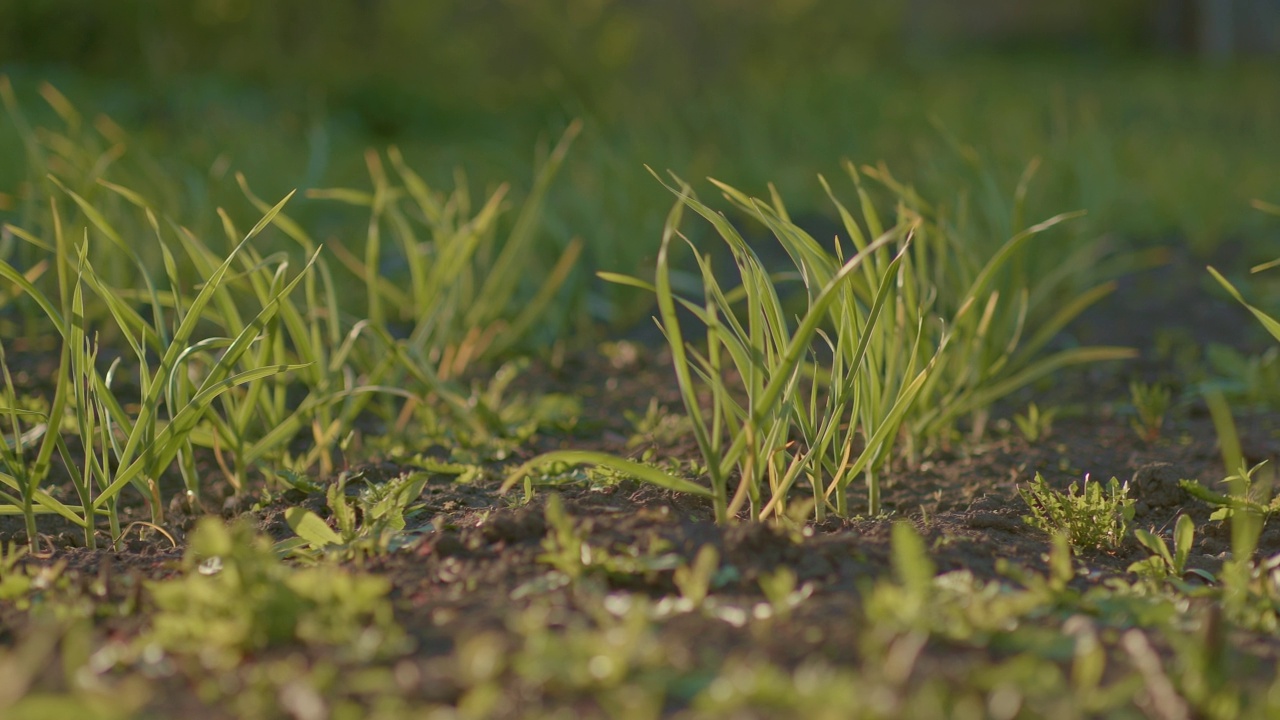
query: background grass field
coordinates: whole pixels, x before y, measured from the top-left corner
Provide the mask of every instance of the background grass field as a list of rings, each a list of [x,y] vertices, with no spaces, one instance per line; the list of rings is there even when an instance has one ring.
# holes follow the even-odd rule
[[[1227,244],[1247,262],[1264,260],[1274,221],[1249,209],[1249,200],[1280,198],[1280,180],[1267,160],[1278,150],[1274,120],[1280,113],[1271,59],[1245,57],[1225,65],[1158,48],[1143,3],[1095,4],[1046,20],[1024,10],[993,30],[914,30],[910,7],[891,2],[764,2],[745,9],[729,3],[634,3],[579,0],[548,4],[439,2],[265,3],[208,0],[181,6],[132,0],[108,7],[72,2],[13,2],[0,11],[6,37],[0,59],[34,125],[54,119],[35,93],[40,82],[51,82],[91,119],[104,112],[130,134],[129,150],[107,177],[145,192],[194,228],[215,226],[217,205],[242,218],[252,215],[232,177],[242,171],[260,195],[275,198],[292,189],[368,185],[363,150],[395,144],[429,182],[448,185],[462,167],[475,194],[506,180],[526,191],[536,142],[552,140],[576,117],[586,128],[549,195],[541,242],[548,266],[575,235],[584,238],[585,254],[560,301],[595,321],[630,324],[649,315],[640,298],[593,281],[592,269],[632,272],[650,265],[667,200],[642,165],[694,179],[712,175],[758,195],[773,181],[795,213],[831,215],[815,175],[837,173],[841,159],[886,166],[930,197],[991,202],[1009,195],[1030,159],[1043,160],[1029,197],[1029,218],[1082,208],[1090,213],[1074,232],[1110,235],[1132,244],[1174,243],[1205,257]],[[5,220],[16,220],[25,176],[22,162],[0,166]],[[353,221],[331,209],[301,202],[294,211],[330,233]],[[19,141],[8,123],[0,124],[0,153],[20,158]],[[995,186],[985,188],[966,164],[968,152],[981,158]]]

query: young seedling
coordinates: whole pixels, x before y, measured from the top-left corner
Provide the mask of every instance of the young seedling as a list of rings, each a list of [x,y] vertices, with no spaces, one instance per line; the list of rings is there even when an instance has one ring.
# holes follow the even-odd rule
[[[1146,442],[1154,442],[1160,438],[1163,428],[1165,414],[1169,408],[1172,396],[1171,388],[1157,384],[1148,384],[1135,380],[1130,383],[1130,396],[1135,412],[1135,417],[1131,419],[1131,426],[1141,439]]]
[[[700,607],[706,599],[718,575],[719,553],[712,544],[701,546],[692,564],[683,564],[674,570],[673,581],[680,593],[681,600],[685,601],[692,610]]]
[[[767,604],[758,605],[753,612],[759,620],[762,616],[784,618],[788,617],[792,611],[813,593],[814,587],[810,582],[798,586],[795,572],[790,567],[780,566],[771,572],[762,574],[757,581],[767,600]]]
[[[1029,442],[1035,443],[1051,434],[1053,422],[1059,410],[1058,408],[1051,408],[1047,410],[1041,411],[1036,403],[1031,402],[1025,414],[1015,414],[1013,419],[1015,424],[1025,439]]]
[[[1140,528],[1134,531],[1135,537],[1151,554],[1147,559],[1131,564],[1127,571],[1159,581],[1171,581],[1178,583],[1192,575],[1209,584],[1217,582],[1212,573],[1196,568],[1187,569],[1187,563],[1194,540],[1194,523],[1189,516],[1183,514],[1178,517],[1173,534],[1173,552],[1164,540],[1154,533]]]
[[[1231,524],[1233,554],[1240,558],[1248,558],[1256,548],[1257,539],[1266,523],[1280,511],[1280,494],[1272,496],[1274,476],[1271,472],[1255,479],[1256,474],[1266,465],[1266,460],[1250,468],[1241,461],[1235,472],[1223,480],[1229,489],[1225,494],[1212,491],[1195,480],[1183,480],[1180,484],[1189,494],[1216,507],[1210,519],[1216,521],[1230,520]]]

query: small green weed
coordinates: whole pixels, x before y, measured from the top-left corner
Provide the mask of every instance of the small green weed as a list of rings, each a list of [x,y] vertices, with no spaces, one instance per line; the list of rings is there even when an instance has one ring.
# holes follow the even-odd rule
[[[1042,411],[1035,402],[1028,404],[1026,414],[1015,414],[1013,419],[1015,424],[1025,439],[1029,442],[1037,442],[1046,437],[1051,433],[1054,420],[1059,410],[1058,408],[1051,408]]]
[[[1155,384],[1148,384],[1135,380],[1130,383],[1130,396],[1135,412],[1135,417],[1131,419],[1131,426],[1141,439],[1146,442],[1154,442],[1161,436],[1165,415],[1171,405],[1172,391],[1166,386]]]
[[[614,577],[646,576],[651,579],[658,573],[676,569],[680,564],[679,556],[669,551],[668,542],[654,536],[645,544],[636,544],[621,548],[607,548],[591,544],[586,530],[565,508],[558,494],[550,494],[546,503],[545,514],[548,531],[542,542],[543,551],[537,560],[548,565],[571,581],[579,581],[591,576]]]
[[[719,568],[719,551],[713,545],[704,545],[699,550],[692,563],[682,564],[674,570],[673,580],[682,599],[691,609],[700,607],[707,598],[710,591],[723,576]]]
[[[1231,521],[1233,553],[1242,558],[1251,555],[1256,546],[1257,538],[1265,524],[1280,511],[1280,494],[1273,495],[1274,473],[1255,478],[1256,474],[1266,465],[1264,461],[1250,468],[1241,463],[1235,472],[1223,480],[1228,488],[1226,493],[1214,492],[1195,480],[1182,480],[1180,484],[1189,494],[1210,504],[1217,508],[1211,516],[1212,521]]]
[[[1280,347],[1272,347],[1258,354],[1247,355],[1227,345],[1211,344],[1205,353],[1211,378],[1206,383],[1219,390],[1234,404],[1240,404],[1251,408],[1280,409]]]
[[[1173,532],[1173,551],[1171,552],[1164,540],[1152,532],[1139,528],[1134,530],[1135,538],[1152,554],[1146,559],[1129,565],[1128,571],[1157,581],[1171,581],[1178,585],[1189,573],[1210,584],[1215,582],[1214,576],[1206,571],[1193,568],[1188,570],[1187,563],[1193,543],[1195,526],[1190,517],[1184,514],[1179,516]]]
[[[333,529],[316,514],[302,507],[293,507],[285,511],[286,520],[298,537],[276,544],[278,552],[317,559],[323,556],[351,559],[389,553],[412,544],[430,524],[408,530],[407,521],[429,478],[427,472],[409,472],[382,483],[365,482],[360,474],[343,471],[326,491],[327,504],[337,527]],[[357,481],[364,483],[354,494],[348,492],[348,485]]]
[[[243,525],[228,527],[214,519],[201,520],[190,540],[182,577],[147,584],[156,608],[152,627],[136,641],[140,652],[151,645],[171,653],[195,657],[207,668],[231,669],[248,653],[299,643],[331,646],[335,653],[359,662],[395,655],[405,649],[403,635],[394,622],[388,600],[389,582],[384,578],[349,573],[334,566],[296,569],[282,562],[269,541]]]
[[[118,680],[105,677],[89,668],[94,631],[89,623],[82,621],[66,621],[43,617],[15,642],[10,638],[0,650],[0,716],[13,720],[35,720],[47,718],[77,718],[81,720],[125,720],[139,716],[151,693],[147,680],[137,675]]]
[[[1280,511],[1280,494],[1272,496],[1270,478],[1265,482],[1257,482],[1253,476],[1267,464],[1265,460],[1249,468],[1240,466],[1236,473],[1223,480],[1230,487],[1226,494],[1213,492],[1195,480],[1182,480],[1181,486],[1196,497],[1219,508],[1210,518],[1216,520],[1229,519],[1236,511],[1245,511],[1252,512],[1266,518]]]
[[[29,547],[11,542],[4,546],[0,546],[0,600],[19,610],[28,610],[34,594],[50,588],[62,573],[66,566],[65,558],[51,565],[28,565],[23,562],[29,551]]]
[[[1073,547],[1090,549],[1115,550],[1123,542],[1134,514],[1134,500],[1127,495],[1128,487],[1113,477],[1104,490],[1101,483],[1090,483],[1087,474],[1081,491],[1073,481],[1065,494],[1049,487],[1043,476],[1037,473],[1033,481],[1025,487],[1018,487],[1019,493],[1033,514],[1023,517],[1026,523],[1050,533],[1064,533]]]
[[[657,398],[651,398],[643,415],[628,410],[624,411],[624,417],[632,425],[633,433],[628,439],[627,448],[634,448],[645,444],[671,445],[683,439],[691,437],[693,433],[693,424],[687,415],[672,412],[659,405]]]
[[[780,566],[772,571],[761,575],[757,581],[766,598],[766,603],[757,605],[753,612],[756,618],[761,619],[768,617],[787,618],[797,606],[813,594],[814,588],[813,583],[798,584],[795,572],[790,567]]]

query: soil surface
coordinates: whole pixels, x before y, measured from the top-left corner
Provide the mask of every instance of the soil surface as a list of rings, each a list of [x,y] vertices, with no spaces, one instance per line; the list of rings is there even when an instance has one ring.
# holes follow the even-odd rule
[[[431,528],[410,548],[358,563],[362,569],[390,579],[396,619],[413,639],[413,650],[396,668],[406,695],[424,702],[456,703],[464,691],[459,669],[448,661],[465,640],[490,633],[510,644],[512,619],[533,606],[550,606],[564,628],[588,609],[581,588],[546,586],[547,499],[556,493],[590,545],[616,557],[641,552],[669,559],[648,572],[593,573],[595,595],[621,589],[659,599],[677,592],[673,566],[692,562],[704,545],[716,548],[723,568],[714,592],[724,602],[749,607],[764,600],[759,580],[787,567],[811,596],[762,635],[694,613],[676,614],[660,624],[658,641],[673,671],[701,667],[697,658],[748,653],[789,669],[817,656],[832,663],[855,662],[859,641],[847,619],[860,610],[869,583],[890,573],[890,534],[894,520],[911,520],[940,571],[966,569],[980,579],[997,579],[999,560],[1044,573],[1051,539],[1022,520],[1028,508],[1017,492],[1039,472],[1057,489],[1087,478],[1125,480],[1135,501],[1134,525],[1168,537],[1178,514],[1190,514],[1198,529],[1189,565],[1216,574],[1230,550],[1229,529],[1208,519],[1212,508],[1185,493],[1178,480],[1194,477],[1212,488],[1224,475],[1213,424],[1199,402],[1187,401],[1172,410],[1159,439],[1139,439],[1123,391],[1133,368],[1107,367],[1065,374],[1046,394],[1064,406],[1048,437],[1031,444],[1005,422],[994,422],[985,439],[929,455],[913,468],[898,463],[884,479],[885,518],[841,519],[800,527],[745,522],[717,527],[708,502],[628,481],[564,483],[539,490],[528,501],[519,490],[500,496],[497,472],[464,484],[445,474],[431,477],[420,501]],[[254,487],[236,496],[206,458],[206,475],[213,480],[194,501],[172,503],[164,527],[174,544],[139,526],[121,551],[82,549],[83,539],[45,516],[41,520],[43,553],[26,561],[35,564],[65,563],[64,575],[86,585],[103,580],[102,596],[134,610],[101,618],[95,631],[102,637],[129,637],[146,625],[148,604],[142,583],[178,574],[186,534],[204,513],[247,519],[276,540],[291,536],[282,512],[298,505],[326,514],[323,494],[290,490],[258,505]],[[691,441],[627,446],[634,429],[626,414],[643,414],[651,401],[679,412],[679,398],[664,355],[626,344],[606,354],[572,357],[558,367],[534,366],[518,380],[516,390],[576,393],[585,412],[574,434],[544,435],[516,452],[516,461],[556,447],[600,449],[634,457],[651,448],[660,456],[693,459]],[[1156,363],[1145,304],[1133,303],[1124,315],[1105,307],[1074,331],[1094,342],[1121,339],[1125,326],[1145,329],[1130,336],[1145,344],[1145,362]],[[179,675],[155,679],[162,691],[151,705],[174,717],[230,717],[230,712],[198,700]],[[1275,414],[1239,418],[1247,462],[1276,461],[1280,454]],[[1100,584],[1148,555],[1132,538],[1117,551],[1084,553],[1077,559],[1089,569],[1077,582]],[[38,351],[9,347],[8,362],[17,379],[37,387],[56,359]],[[1218,316],[1178,316],[1192,332],[1230,341],[1253,333],[1223,338],[1223,316],[1244,327],[1244,314],[1229,305]],[[382,458],[351,467],[373,484],[416,468],[402,458]],[[0,606],[0,641],[7,645],[27,635],[30,615],[22,609]],[[19,518],[0,518],[0,543],[26,539]],[[1280,554],[1280,525],[1262,535],[1259,553]],[[941,649],[930,662],[963,663],[965,656]],[[142,504],[124,510],[124,524],[147,517]],[[662,714],[680,713],[683,699],[678,695],[666,699]],[[694,672],[690,694],[700,688]]]

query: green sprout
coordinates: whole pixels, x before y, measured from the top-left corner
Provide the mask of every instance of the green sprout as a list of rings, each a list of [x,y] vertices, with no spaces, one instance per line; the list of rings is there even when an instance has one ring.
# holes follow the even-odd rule
[[[1173,533],[1173,550],[1155,533],[1140,528],[1134,530],[1135,538],[1150,552],[1150,557],[1130,565],[1127,571],[1160,581],[1180,582],[1188,575],[1193,575],[1207,583],[1212,584],[1217,581],[1212,574],[1200,569],[1188,568],[1187,564],[1193,544],[1195,525],[1189,516],[1183,514],[1178,517]]]
[[[1158,440],[1163,428],[1165,414],[1169,409],[1172,397],[1171,388],[1157,384],[1148,384],[1135,380],[1130,383],[1130,396],[1135,412],[1135,417],[1131,419],[1131,426],[1142,440],[1149,443]]]
[[[1051,434],[1053,422],[1059,410],[1058,408],[1051,408],[1047,410],[1041,411],[1037,404],[1033,402],[1028,405],[1026,414],[1014,414],[1014,422],[1025,439],[1029,442],[1035,443]]]

